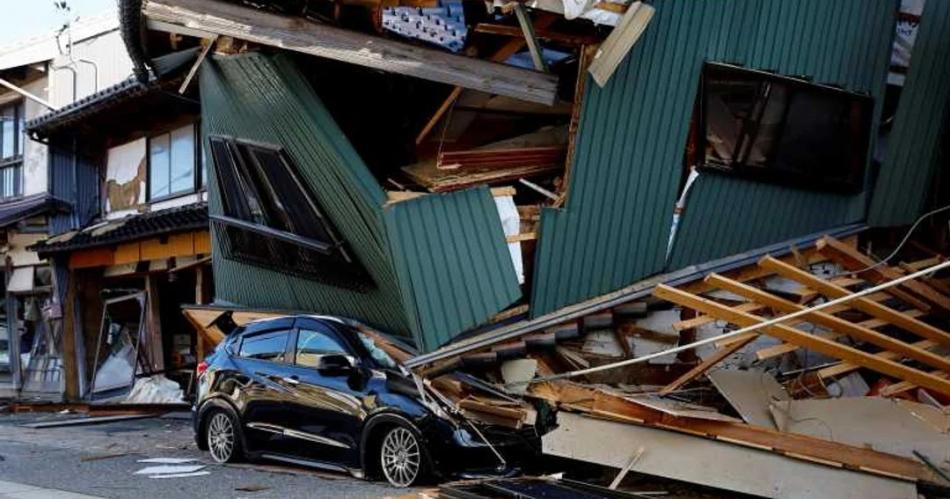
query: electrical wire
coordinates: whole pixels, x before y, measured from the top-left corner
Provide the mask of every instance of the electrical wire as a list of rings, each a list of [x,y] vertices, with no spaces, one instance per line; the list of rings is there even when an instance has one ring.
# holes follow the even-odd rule
[[[908,241],[913,233],[920,224],[921,222],[930,217],[944,211],[950,210],[950,205],[947,205],[924,214],[919,217],[906,233],[904,237],[898,245],[888,256],[874,264],[859,270],[846,272],[846,274],[859,274],[876,268],[885,264],[896,256]]]

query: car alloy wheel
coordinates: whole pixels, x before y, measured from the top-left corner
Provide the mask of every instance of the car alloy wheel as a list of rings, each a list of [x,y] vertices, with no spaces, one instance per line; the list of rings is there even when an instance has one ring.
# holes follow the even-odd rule
[[[422,453],[418,440],[414,433],[405,427],[400,426],[392,429],[384,438],[381,449],[381,464],[384,475],[391,484],[397,487],[407,487],[413,484],[420,472],[422,464]]]
[[[212,417],[208,425],[207,434],[208,447],[213,460],[219,463],[224,463],[231,460],[235,449],[235,436],[234,426],[229,415],[224,412],[216,412]]]

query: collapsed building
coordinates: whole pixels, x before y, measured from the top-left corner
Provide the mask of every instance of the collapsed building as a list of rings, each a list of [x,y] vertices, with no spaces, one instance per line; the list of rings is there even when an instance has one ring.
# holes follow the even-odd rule
[[[919,273],[944,262],[946,230],[932,216],[948,198],[943,163],[946,115],[950,4],[931,0],[915,13],[901,12],[892,0],[778,1],[529,2],[122,0],[123,34],[138,77],[127,86],[154,86],[162,110],[186,97],[196,152],[187,201],[207,218],[163,223],[161,232],[123,233],[163,211],[132,202],[133,218],[93,219],[35,247],[43,255],[59,255],[74,279],[101,280],[117,271],[147,292],[155,271],[194,270],[188,289],[213,274],[213,285],[181,300],[191,324],[167,326],[169,334],[194,328],[188,353],[198,358],[233,326],[276,313],[309,312],[347,316],[413,343],[417,350],[403,362],[454,403],[461,415],[491,425],[542,425],[538,412],[557,409],[556,427],[543,427],[545,453],[761,496],[796,497],[913,497],[925,487],[946,485],[947,312],[950,302],[945,276]],[[70,393],[89,398],[102,346],[89,334],[106,328],[67,316],[64,332],[86,347]],[[27,125],[39,137],[70,137],[64,124],[77,109]],[[894,63],[895,26],[910,22],[916,31],[913,47]],[[123,113],[103,112],[114,135],[140,117],[134,99]],[[155,358],[132,356],[132,376],[164,371]],[[167,246],[181,234],[191,234],[190,251]],[[907,226],[929,228],[912,234],[912,249],[900,240]],[[800,314],[786,323],[767,323],[784,314]],[[104,316],[101,292],[91,309]],[[148,337],[139,314],[138,338]]]

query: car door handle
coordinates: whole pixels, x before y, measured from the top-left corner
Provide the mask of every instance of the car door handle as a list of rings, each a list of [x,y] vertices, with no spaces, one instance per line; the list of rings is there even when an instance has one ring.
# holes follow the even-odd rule
[[[300,383],[299,378],[296,376],[289,376],[291,377],[286,377],[280,378],[285,382],[286,382],[290,384],[296,385]]]

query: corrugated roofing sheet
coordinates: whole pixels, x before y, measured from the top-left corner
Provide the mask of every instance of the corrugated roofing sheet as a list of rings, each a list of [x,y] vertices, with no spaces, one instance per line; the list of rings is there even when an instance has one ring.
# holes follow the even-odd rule
[[[519,292],[512,264],[499,262],[500,255],[507,257],[507,248],[494,203],[487,189],[429,196],[385,206],[387,196],[289,57],[252,53],[236,56],[212,58],[203,65],[201,80],[204,135],[219,134],[283,146],[293,160],[329,218],[372,277],[376,287],[365,294],[228,260],[216,250],[214,265],[217,298],[250,307],[302,310],[353,317],[394,333],[412,334],[420,347],[435,348],[467,328],[480,323],[516,299]],[[212,173],[209,202],[213,214],[221,214],[221,206]]]
[[[613,290],[663,270],[675,199],[679,188],[688,127],[704,60],[734,63],[791,75],[812,75],[817,82],[836,84],[881,96],[897,4],[895,0],[724,0],[718,1],[656,0],[656,17],[604,89],[588,80],[567,202],[563,210],[547,209],[542,215],[531,305],[532,317]],[[678,266],[747,249],[861,218],[859,198],[833,200],[825,195],[771,187],[735,179],[707,182],[701,178],[693,198],[724,201],[723,192],[731,193],[728,202],[702,214],[715,218],[717,230],[707,230],[692,242],[688,227],[680,230]],[[780,216],[804,210],[802,202],[835,207],[820,227],[806,222],[789,229],[769,232]],[[684,227],[711,221],[684,219]],[[761,216],[749,218],[748,210],[765,209]]]
[[[386,207],[385,216],[392,254],[410,316],[422,333],[420,345],[428,352],[452,338],[444,332],[460,332],[484,323],[501,309],[518,299],[521,294],[496,207],[489,189],[484,187],[445,194],[434,194],[392,204]],[[475,265],[459,264],[462,262],[479,263]]]
[[[868,221],[871,226],[890,226],[910,224],[922,213],[939,160],[940,150],[946,139],[946,122],[950,104],[950,19],[950,1],[930,0],[925,5],[911,58],[909,70],[898,106],[891,136],[872,200]]]

